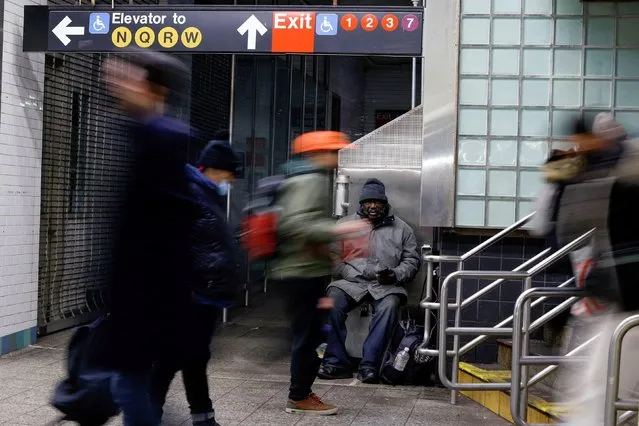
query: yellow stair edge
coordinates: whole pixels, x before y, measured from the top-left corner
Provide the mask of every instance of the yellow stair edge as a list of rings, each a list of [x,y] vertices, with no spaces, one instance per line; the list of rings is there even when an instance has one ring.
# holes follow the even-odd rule
[[[460,391],[460,393],[487,408],[494,413],[507,420],[512,423],[513,422],[510,411],[510,396],[508,392],[502,391]],[[552,403],[530,394],[528,405],[528,422],[540,424],[559,424],[559,418],[565,411],[565,407],[561,404]],[[461,383],[501,383],[509,381],[512,372],[505,370],[486,370],[468,363],[460,362],[458,370],[458,381]]]

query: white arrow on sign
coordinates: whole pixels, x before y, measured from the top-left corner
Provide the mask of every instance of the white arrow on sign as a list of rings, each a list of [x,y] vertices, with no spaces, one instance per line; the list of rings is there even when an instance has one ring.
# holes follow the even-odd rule
[[[85,27],[81,26],[70,27],[69,24],[73,21],[67,16],[59,22],[52,31],[55,36],[66,46],[72,41],[68,36],[73,35],[85,35]]]
[[[255,15],[251,15],[237,30],[242,36],[248,33],[247,42],[247,50],[256,50],[257,32],[262,36],[267,32],[267,28],[264,25]]]

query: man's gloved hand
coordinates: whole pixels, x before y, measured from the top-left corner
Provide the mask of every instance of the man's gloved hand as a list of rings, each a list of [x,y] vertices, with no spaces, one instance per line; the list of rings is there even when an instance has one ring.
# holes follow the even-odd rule
[[[377,280],[379,284],[384,285],[391,285],[396,284],[397,280],[395,273],[391,270],[387,268],[386,269],[379,271],[376,275]]]

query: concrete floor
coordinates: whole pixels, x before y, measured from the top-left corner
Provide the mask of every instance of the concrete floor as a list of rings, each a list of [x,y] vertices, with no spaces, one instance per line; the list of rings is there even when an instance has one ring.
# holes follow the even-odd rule
[[[363,385],[356,380],[332,381],[317,381],[314,391],[328,402],[340,405],[340,412],[335,416],[327,417],[287,414],[283,410],[287,395],[290,346],[288,335],[288,325],[279,299],[276,294],[255,296],[253,308],[237,310],[231,317],[229,324],[221,328],[213,344],[213,356],[209,370],[209,379],[218,422],[222,425],[382,425],[386,426],[399,425],[465,426],[478,425],[500,426],[510,424],[489,411],[462,397],[458,405],[452,406],[448,403],[449,395],[446,389],[413,387],[391,387],[379,385]],[[42,426],[58,418],[58,412],[47,404],[54,384],[64,376],[65,347],[71,332],[63,332],[41,339],[36,346],[0,358],[0,425],[23,425]],[[189,415],[181,381],[178,376],[174,382],[165,409],[164,425],[190,425]],[[121,419],[114,419],[110,425],[121,425]]]

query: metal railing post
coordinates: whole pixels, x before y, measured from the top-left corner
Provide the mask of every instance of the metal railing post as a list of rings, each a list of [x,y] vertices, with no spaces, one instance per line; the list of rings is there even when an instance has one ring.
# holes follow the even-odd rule
[[[433,280],[434,266],[432,261],[427,260],[426,293],[424,300],[424,302],[431,302],[432,296]],[[422,345],[426,348],[428,345],[430,340],[431,320],[431,308],[425,308],[424,335]]]
[[[460,256],[449,256],[443,255],[441,256],[423,255],[422,258],[427,264],[436,262],[457,263],[463,270],[463,262],[487,248],[507,236],[511,233],[519,229],[532,220],[535,213],[533,212],[493,236]],[[426,321],[429,321],[429,314],[435,309],[440,309],[441,305],[437,303],[432,302],[432,272],[427,279],[427,293],[425,299],[421,301],[420,306],[425,309]],[[429,327],[425,327],[424,342],[419,346],[418,351],[420,354],[429,355],[433,352],[438,352],[427,349],[427,347],[430,336],[426,334],[430,332]],[[534,258],[543,257],[547,251],[543,252]],[[429,279],[431,286],[429,291],[428,287]],[[485,293],[490,290],[484,290]],[[445,353],[449,353],[446,349]],[[476,297],[481,297],[481,294]],[[449,351],[452,353],[455,351]]]
[[[512,351],[511,392],[510,402],[511,416],[516,426],[524,426],[528,425],[526,421],[528,405],[527,401],[528,397],[527,393],[528,387],[537,382],[553,370],[547,369],[538,374],[529,381],[526,376],[524,381],[524,372],[527,376],[528,364],[552,364],[581,361],[573,356],[592,342],[594,338],[588,340],[572,351],[568,355],[573,358],[549,356],[531,358],[523,351],[525,342],[532,330],[525,326],[524,317],[530,314],[529,307],[532,298],[539,297],[583,297],[586,293],[581,289],[545,288],[532,288],[524,291],[516,301],[514,309]],[[548,318],[553,316],[548,314]]]
[[[522,326],[523,321],[522,317],[530,291],[524,291],[517,300],[514,307],[513,320],[512,354],[511,373],[511,390],[510,403],[511,415],[514,423],[518,426],[523,426],[525,422],[522,419],[520,414],[521,406],[521,356],[523,327]]]
[[[529,297],[525,303],[523,308],[522,323],[522,333],[521,352],[522,356],[528,356],[530,343],[530,333],[531,303]],[[527,421],[528,391],[529,368],[526,364],[521,367],[521,390],[520,413],[521,416],[524,421]],[[524,292],[532,288],[532,277],[528,277],[525,281],[524,288]],[[519,382],[517,382],[518,390],[519,388]]]
[[[449,380],[448,375],[447,354],[446,341],[448,334],[458,335],[466,333],[459,327],[448,327],[448,300],[449,286],[453,283],[451,281],[465,278],[498,279],[504,278],[517,279],[524,279],[528,276],[526,272],[497,271],[457,271],[447,276],[442,283],[440,298],[441,307],[439,311],[439,337],[438,335],[439,349],[438,372],[443,385],[452,390],[510,390],[510,383],[480,383],[482,384],[462,383],[462,384]],[[494,335],[499,334],[512,333],[512,329],[506,329],[498,330],[483,328],[470,328],[469,326],[468,330],[480,334],[486,334],[489,332]],[[450,352],[453,358],[456,354],[454,350]]]
[[[582,246],[592,237],[594,229],[571,242],[546,258],[541,260],[550,250],[545,250],[522,264],[513,271],[463,271],[465,261],[529,222],[534,214],[530,214],[524,218],[473,248],[461,256],[443,256],[421,255],[427,267],[426,294],[420,305],[425,311],[425,323],[424,340],[417,349],[420,354],[438,356],[438,372],[442,384],[451,390],[451,404],[457,404],[458,390],[514,390],[511,394],[511,411],[516,424],[526,425],[529,387],[536,383],[552,372],[553,368],[546,369],[529,380],[529,365],[558,364],[583,361],[577,357],[568,358],[559,356],[529,357],[530,334],[571,306],[578,297],[584,297],[584,292],[580,290],[564,289],[575,280],[572,278],[555,289],[532,289],[532,277],[567,255],[573,250]],[[513,374],[511,383],[457,383],[460,357],[487,339],[490,336],[513,336]],[[461,327],[461,316],[463,309],[491,290],[502,284],[507,280],[525,280],[524,291],[517,302],[513,316],[492,327]],[[441,284],[439,301],[433,301],[433,281],[434,263],[457,263],[457,270],[446,277]],[[533,322],[531,309],[541,303],[547,297],[572,296],[572,299],[566,300]],[[497,279],[462,302],[462,287],[464,278]],[[437,349],[428,349],[431,337],[431,321],[430,314],[435,310],[439,310]],[[454,279],[456,283],[455,303],[448,303],[449,289]],[[460,339],[461,335],[477,335],[479,336],[460,348]],[[448,327],[448,310],[455,310],[454,326]],[[448,351],[447,342],[448,335],[453,335],[453,349]],[[448,378],[448,356],[452,357],[451,379]],[[504,327],[511,319],[514,323],[513,328]],[[540,298],[534,302],[532,294]],[[627,408],[623,404],[617,408]],[[516,382],[516,388],[511,385]],[[545,292],[538,295],[538,291]]]
[[[423,342],[417,348],[418,353],[422,355],[435,356],[439,356],[440,347],[436,343],[436,349],[428,349],[428,345],[430,342],[430,320],[430,314],[435,310],[441,309],[441,302],[435,302],[432,300],[433,296],[434,274],[434,263],[460,263],[461,257],[459,256],[446,256],[425,254],[422,257],[427,264],[427,269],[430,262],[433,273],[429,273],[430,282],[427,277],[427,294],[424,299],[420,302],[420,307],[425,308],[425,319],[429,327],[425,327]],[[443,348],[445,356],[453,356],[453,350],[448,351],[447,348]]]
[[[479,253],[488,247],[501,240],[513,232],[519,229],[532,220],[535,213],[533,212],[493,236],[465,253],[461,256],[422,256],[423,260],[428,264],[438,262],[456,263],[460,266],[459,270],[463,270],[463,262]],[[418,348],[418,352],[423,355],[433,355],[438,356],[439,350],[431,350],[427,348],[430,337],[430,313],[436,309],[441,309],[441,304],[432,302],[432,272],[430,272],[427,281],[427,293],[425,298],[419,305],[425,309],[425,324],[426,324],[423,341]],[[444,347],[443,352],[446,355],[450,354],[460,356],[459,352],[454,350],[449,351]],[[545,255],[547,251],[535,256],[535,260]],[[461,311],[460,303],[456,303],[456,310]],[[456,321],[462,312],[456,313]],[[455,400],[455,396],[451,394],[451,400]],[[430,292],[428,288],[430,278]],[[490,290],[484,290],[485,293]],[[477,298],[481,297],[480,293]],[[495,286],[499,285],[498,282]]]
[[[453,337],[453,351],[454,353],[452,363],[452,374],[451,376],[453,384],[457,382],[458,374],[459,358],[460,336],[456,333]],[[456,280],[456,295],[455,300],[456,306],[454,323],[456,328],[459,328],[461,324],[461,316],[462,308],[461,310],[462,287],[462,279],[461,277]],[[457,402],[457,390],[451,390],[451,404],[455,405]],[[463,271],[464,265],[464,261],[460,260],[458,264],[458,271]]]
[[[633,328],[639,326],[639,315],[634,315],[625,319],[617,326],[612,335],[610,343],[608,358],[606,387],[605,400],[604,426],[615,426],[617,418],[617,410],[620,408],[631,408],[626,404],[622,404],[618,401],[619,397],[619,377],[621,365],[621,352],[623,340],[627,333]],[[632,407],[635,411],[637,407]]]

